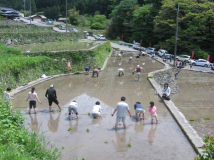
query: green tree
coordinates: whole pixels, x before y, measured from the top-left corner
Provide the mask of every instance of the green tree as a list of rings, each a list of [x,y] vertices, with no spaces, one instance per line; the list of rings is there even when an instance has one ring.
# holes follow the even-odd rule
[[[164,48],[172,52],[174,48],[175,35],[176,21],[176,12],[173,8],[177,8],[177,4],[180,4],[179,18],[178,39],[178,54],[191,54],[191,51],[195,50],[195,58],[206,58],[207,54],[212,55],[210,60],[214,59],[212,50],[214,49],[212,46],[213,37],[214,29],[213,25],[214,17],[214,3],[210,2],[206,0],[196,2],[195,0],[177,0],[173,1],[169,0],[163,0],[163,4],[159,12],[158,16],[156,16],[154,21],[155,25],[155,32],[159,41],[158,45],[163,45]]]
[[[79,11],[76,10],[76,7],[75,7],[72,9],[68,10],[69,16],[69,20],[72,25],[78,25],[79,23],[79,19],[78,21],[80,14],[79,16]]]
[[[103,29],[103,25],[99,22],[96,22],[91,25],[91,29]]]

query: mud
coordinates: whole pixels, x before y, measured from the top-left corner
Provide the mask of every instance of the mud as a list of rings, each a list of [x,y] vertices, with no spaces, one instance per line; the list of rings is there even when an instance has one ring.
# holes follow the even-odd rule
[[[214,123],[214,101],[213,97],[214,93],[214,75],[212,74],[199,72],[189,71],[184,71],[182,70],[179,75],[177,81],[178,85],[180,89],[181,93],[172,97],[172,100],[175,104],[185,116],[186,118],[197,132],[201,138],[204,138],[204,134],[214,135],[214,127],[213,129]],[[204,118],[210,116],[210,120],[205,120]],[[190,121],[190,119],[195,119],[195,121]]]
[[[193,159],[196,154],[186,138],[160,99],[155,93],[151,85],[147,79],[147,73],[165,67],[158,62],[154,62],[148,57],[135,61],[131,64],[128,64],[128,56],[122,60],[117,60],[117,58],[110,58],[104,71],[100,73],[99,78],[91,78],[91,75],[79,75],[62,77],[45,82],[36,86],[36,91],[43,104],[41,106],[37,101],[38,114],[28,115],[28,102],[24,102],[30,89],[23,92],[15,96],[14,104],[16,108],[24,108],[23,113],[27,119],[24,124],[32,131],[37,126],[37,132],[45,132],[46,140],[50,142],[63,152],[63,159],[72,159],[85,157],[90,160],[141,159],[153,159],[174,160]],[[127,114],[127,128],[125,131],[120,124],[118,131],[113,130],[116,118],[111,116],[115,106],[120,100],[121,95],[127,97],[126,101],[129,105],[133,117],[131,119]],[[63,108],[61,112],[50,113],[48,110],[48,102],[44,95],[50,84],[54,84],[57,91],[58,99]],[[146,111],[146,116],[145,120],[136,121],[133,103],[140,101]],[[75,99],[77,102],[80,119],[76,119],[74,114],[72,120],[68,121],[68,110],[69,102]],[[159,124],[150,124],[151,119],[148,110],[150,101],[154,101],[157,108],[157,112],[159,120]],[[92,108],[97,100],[101,101],[102,111],[102,118],[94,119],[86,114],[92,111]],[[145,70],[141,76],[140,82],[135,82],[134,74],[131,73],[139,63]],[[118,77],[117,69],[121,67],[125,70],[125,75],[122,77]],[[133,145],[131,147],[127,146],[129,142]],[[69,133],[68,129],[69,127],[73,128]],[[54,103],[53,108],[58,109]],[[63,145],[66,149],[61,149]],[[86,131],[87,127],[90,131]]]

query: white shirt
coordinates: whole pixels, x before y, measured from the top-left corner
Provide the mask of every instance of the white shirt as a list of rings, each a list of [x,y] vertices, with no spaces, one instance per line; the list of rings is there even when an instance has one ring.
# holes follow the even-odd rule
[[[6,91],[4,91],[4,96],[5,98],[4,99],[5,101],[9,99],[13,99],[10,97],[10,93],[9,93]]]
[[[171,91],[170,87],[166,88],[163,87],[162,90],[162,94],[167,94],[165,95],[170,96]]]
[[[77,103],[75,102],[71,102],[69,106],[73,106],[77,108]]]
[[[117,55],[120,57],[123,55],[119,54]]]
[[[101,106],[99,105],[95,105],[93,108],[92,113],[96,113],[95,114],[99,112],[101,112]]]
[[[29,92],[28,97],[29,97],[29,101],[36,101],[36,98],[38,98],[36,92],[31,93],[33,92]]]
[[[118,71],[118,73],[121,72],[125,71],[121,68],[119,68]]]

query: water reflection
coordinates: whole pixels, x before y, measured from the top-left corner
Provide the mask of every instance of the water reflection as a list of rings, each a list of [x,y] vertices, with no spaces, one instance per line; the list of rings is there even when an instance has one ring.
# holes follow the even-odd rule
[[[122,60],[118,60],[118,65],[122,65]]]
[[[78,127],[79,119],[74,119],[76,120],[71,120],[73,121],[69,120],[69,125],[72,130],[71,129],[72,133],[76,133],[78,131]],[[72,126],[72,121],[74,123],[75,122],[74,126],[73,124]]]
[[[70,88],[72,86],[72,82],[71,78],[68,78],[68,87]]]
[[[39,133],[41,126],[43,122],[41,123],[39,124],[41,125],[38,125],[37,114],[34,114],[34,119],[33,117],[30,113],[29,116],[31,121],[31,125],[30,123],[28,123],[29,127],[30,125],[31,131],[34,131],[34,129],[36,134]]]
[[[129,138],[129,142],[128,143],[126,141],[126,128],[125,130],[124,128],[123,133],[119,133],[118,131],[115,131],[116,135],[117,142],[115,144],[114,140],[112,141],[115,146],[115,150],[118,152],[126,152],[127,151],[129,147],[127,147],[127,144],[129,143],[131,142],[131,137]]]
[[[52,114],[54,113],[50,113],[50,118],[48,122],[48,127],[51,132],[56,133],[58,129],[59,119],[60,121],[61,112],[59,112],[57,117],[54,121]]]
[[[98,117],[100,118],[93,118],[92,121],[93,124],[97,124],[101,125],[102,117]]]
[[[144,126],[145,122],[144,120],[139,120],[141,121],[136,121],[135,124],[134,129],[136,133],[141,133],[142,132],[143,134],[144,130]]]
[[[151,146],[153,143],[153,141],[155,137],[155,135],[157,128],[158,125],[155,125],[155,128],[154,125],[151,125],[151,128],[148,135],[149,143]]]

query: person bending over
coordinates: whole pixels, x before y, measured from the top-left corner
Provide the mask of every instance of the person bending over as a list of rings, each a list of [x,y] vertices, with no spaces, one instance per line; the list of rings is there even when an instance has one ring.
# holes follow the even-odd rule
[[[143,107],[140,102],[136,102],[134,105],[134,107],[136,115],[136,119],[138,119],[138,113],[139,115],[139,119],[142,112],[143,119],[145,119],[145,111]]]
[[[124,75],[124,70],[121,68],[119,68],[118,71],[119,77],[122,75]]]
[[[71,112],[72,114],[75,113],[78,120],[78,117],[79,119],[77,108],[77,104],[75,100],[72,101],[74,102],[71,102],[68,108],[69,116],[69,120],[71,117]]]
[[[95,104],[95,106],[93,108],[92,112],[91,112],[93,117],[96,118],[96,117],[100,117],[101,115],[101,108],[100,103],[98,100]]]
[[[95,73],[96,74],[98,78],[99,73],[99,69],[95,68],[93,69],[93,73],[92,77],[94,77]]]
[[[85,68],[86,74],[89,74],[90,68],[90,66],[86,66]]]

